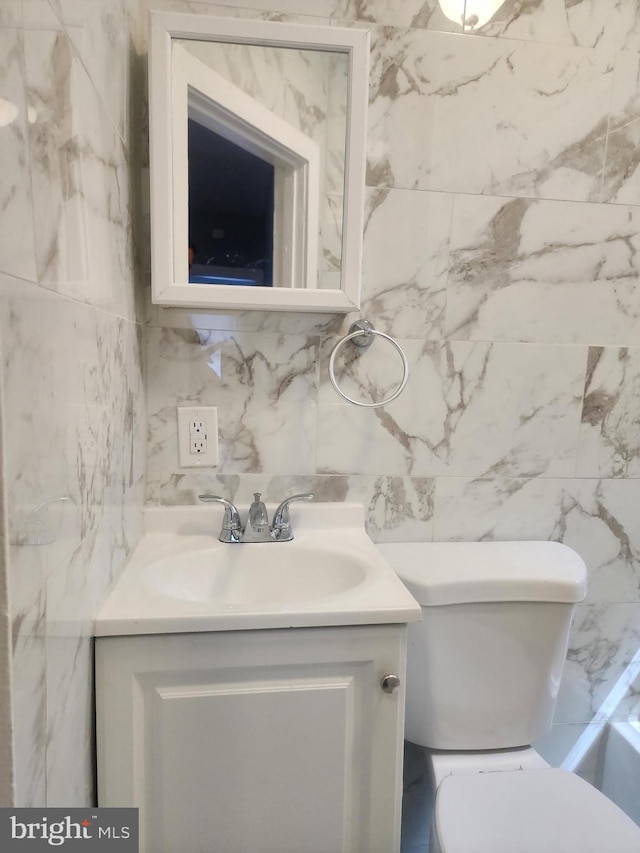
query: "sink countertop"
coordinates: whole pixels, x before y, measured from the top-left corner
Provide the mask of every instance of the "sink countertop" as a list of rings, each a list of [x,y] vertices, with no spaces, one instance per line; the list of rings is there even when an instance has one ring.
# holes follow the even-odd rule
[[[224,508],[217,505],[144,509],[144,535],[94,618],[95,636],[106,636],[298,627],[400,623],[420,620],[419,606],[365,532],[363,506],[351,503],[301,503],[290,506],[294,537],[292,542],[249,544],[224,544],[217,541]],[[205,551],[215,557],[238,559],[255,555],[258,564],[267,557],[273,565],[282,556],[288,559],[297,552],[300,547],[302,557],[310,551],[327,552],[327,560],[331,560],[333,552],[366,565],[366,578],[356,585],[330,595],[296,601],[231,603],[223,600],[188,600],[163,593],[154,582],[154,571],[160,573],[158,567],[170,565],[172,558],[188,563],[188,554],[201,555]],[[242,517],[246,517],[247,507],[239,506]],[[276,505],[268,506],[271,516]]]

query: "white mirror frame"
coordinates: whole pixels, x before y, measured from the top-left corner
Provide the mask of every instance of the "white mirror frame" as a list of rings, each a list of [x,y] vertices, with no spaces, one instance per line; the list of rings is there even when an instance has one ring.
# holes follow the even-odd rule
[[[150,12],[149,91],[152,288],[152,301],[159,305],[193,308],[347,313],[359,309],[364,203],[366,126],[368,94],[369,33],[365,30],[291,24],[199,15]],[[308,288],[308,271],[316,264],[298,261],[295,286],[255,287],[189,283],[186,247],[188,242],[187,213],[186,104],[178,105],[180,131],[177,127],[172,66],[172,43],[174,39],[251,44],[346,53],[349,63],[347,125],[340,289]],[[316,244],[316,235],[301,229],[306,258]],[[305,174],[311,171],[312,183],[300,191],[304,198],[309,191],[313,195],[313,169],[304,169]],[[317,220],[317,207],[304,222]],[[175,247],[182,244],[186,249],[177,256]],[[282,281],[290,280],[292,276],[284,275]]]

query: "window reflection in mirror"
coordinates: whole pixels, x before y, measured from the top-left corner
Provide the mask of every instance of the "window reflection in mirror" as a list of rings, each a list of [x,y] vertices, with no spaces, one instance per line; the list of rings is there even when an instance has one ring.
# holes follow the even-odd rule
[[[190,118],[188,124],[189,212],[189,244],[193,252],[189,270],[189,281],[193,283],[262,286],[270,287],[273,283],[273,244],[274,166]]]
[[[301,288],[341,288],[341,270],[345,148],[347,136],[348,60],[345,54],[321,50],[178,39],[173,50],[186,51],[191,59],[181,59],[189,68],[189,212],[189,242],[197,248],[189,274],[189,282]],[[199,85],[206,75],[191,62],[196,60],[212,72],[205,85]],[[230,113],[229,103],[234,104],[231,130],[225,125]],[[230,98],[218,112],[215,105],[224,101],[219,88]]]

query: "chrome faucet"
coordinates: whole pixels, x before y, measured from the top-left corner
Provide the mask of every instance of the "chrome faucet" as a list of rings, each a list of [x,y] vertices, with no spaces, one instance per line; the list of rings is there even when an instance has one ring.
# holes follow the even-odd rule
[[[224,505],[225,511],[219,537],[219,541],[226,543],[242,543],[285,542],[294,539],[291,523],[289,509],[290,504],[295,501],[309,501],[313,499],[313,494],[307,493],[294,495],[282,501],[274,512],[272,524],[269,526],[267,509],[262,501],[260,493],[254,493],[254,500],[250,506],[246,524],[242,525],[239,512],[233,503],[222,497],[211,495],[198,495],[200,501],[207,502],[218,502]]]

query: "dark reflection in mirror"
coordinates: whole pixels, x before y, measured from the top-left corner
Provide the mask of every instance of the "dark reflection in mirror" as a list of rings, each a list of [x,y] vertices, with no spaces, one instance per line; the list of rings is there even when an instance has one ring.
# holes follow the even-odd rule
[[[197,283],[272,287],[273,282],[273,245],[274,169],[272,165],[190,118],[188,125],[189,239],[194,255],[189,271],[189,282]]]

